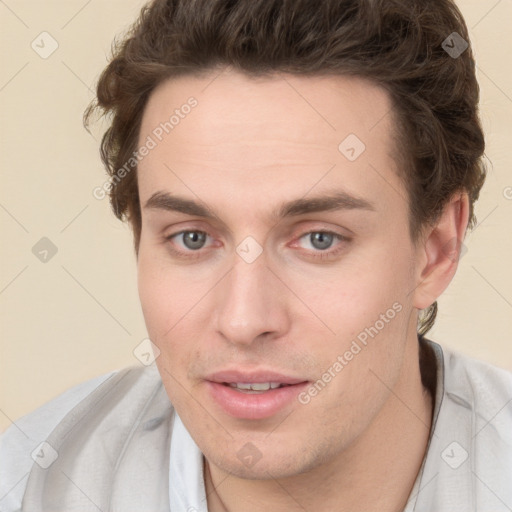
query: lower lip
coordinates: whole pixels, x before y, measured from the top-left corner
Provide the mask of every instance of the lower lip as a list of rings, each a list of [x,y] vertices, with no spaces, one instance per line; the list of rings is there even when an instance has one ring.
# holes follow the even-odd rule
[[[253,420],[267,418],[275,414],[295,400],[297,403],[297,395],[307,387],[309,383],[305,382],[299,384],[291,385],[269,390],[261,393],[246,393],[239,391],[227,385],[210,381],[206,381],[209,391],[216,403],[229,415],[237,418]]]

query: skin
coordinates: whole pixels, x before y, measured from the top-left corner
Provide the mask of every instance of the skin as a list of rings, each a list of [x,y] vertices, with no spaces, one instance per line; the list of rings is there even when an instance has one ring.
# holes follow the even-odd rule
[[[138,179],[142,212],[142,228],[138,259],[139,295],[150,338],[162,352],[156,362],[168,395],[189,432],[205,456],[205,477],[209,511],[338,511],[361,510],[398,511],[405,506],[425,453],[431,425],[432,396],[421,386],[416,329],[418,310],[429,306],[448,285],[456,270],[458,260],[444,250],[450,239],[463,239],[468,219],[468,196],[457,193],[446,207],[437,225],[425,229],[416,245],[409,236],[407,193],[397,172],[392,106],[385,90],[356,77],[301,77],[285,75],[254,79],[227,68],[201,77],[186,76],[161,83],[153,92],[143,114],[139,144],[192,95],[199,103],[139,164]],[[307,405],[296,402],[266,420],[247,420],[228,417],[207,394],[205,375],[229,367],[269,369],[314,382],[346,352],[357,335],[376,322],[396,302],[403,308]],[[281,219],[271,215],[283,202],[325,194],[340,189],[374,204],[373,208],[315,212]],[[201,203],[216,215],[212,219],[144,206],[154,192],[169,192]],[[337,148],[350,133],[365,143],[367,149],[352,163]],[[248,264],[235,250],[247,236],[253,237],[264,250],[254,262]],[[191,250],[181,235],[165,238],[184,230],[207,232],[204,248]],[[329,230],[347,238],[334,238],[329,249],[319,249],[308,233]],[[236,455],[248,441],[256,447],[262,458],[249,468]]]

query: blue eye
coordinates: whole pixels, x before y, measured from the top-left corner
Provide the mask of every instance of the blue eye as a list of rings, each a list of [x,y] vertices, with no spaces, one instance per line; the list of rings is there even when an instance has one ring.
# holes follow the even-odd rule
[[[195,230],[190,230],[188,231],[182,231],[169,236],[166,240],[178,239],[176,240],[181,241],[182,247],[183,247],[192,251],[196,251],[202,249],[205,244],[206,240],[208,236],[206,232]]]
[[[311,231],[302,235],[294,245],[306,249],[304,257],[311,259],[316,259],[322,261],[327,261],[335,259],[347,248],[347,244],[350,242],[350,238],[334,232],[318,230],[320,231]]]
[[[197,231],[188,231],[182,233],[182,240],[185,246],[190,249],[195,250],[202,248],[206,240],[206,233]]]
[[[309,249],[313,249],[317,251],[325,251],[330,248],[333,244],[336,239],[340,242],[349,240],[347,238],[339,234],[333,232],[323,231],[313,231],[306,233],[298,239],[307,241],[310,245]]]
[[[313,232],[308,234],[311,245],[315,248],[320,250],[324,250],[330,248],[334,240],[334,236],[332,233],[322,232]]]

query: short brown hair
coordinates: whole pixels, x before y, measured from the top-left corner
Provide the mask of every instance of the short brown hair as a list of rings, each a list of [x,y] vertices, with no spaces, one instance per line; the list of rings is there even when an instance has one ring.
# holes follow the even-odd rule
[[[483,163],[484,139],[478,115],[479,88],[475,74],[475,64],[470,45],[458,56],[444,50],[469,41],[467,28],[460,12],[451,0],[224,0],[154,0],[142,8],[140,16],[120,42],[114,43],[112,59],[101,75],[97,87],[97,98],[83,115],[86,128],[94,110],[111,116],[111,122],[101,141],[101,157],[113,182],[109,192],[112,208],[117,218],[129,220],[133,228],[135,249],[138,253],[141,228],[141,215],[136,174],[136,168],[119,180],[116,172],[124,166],[136,150],[142,115],[149,96],[158,84],[168,78],[203,73],[224,67],[231,67],[250,76],[271,75],[281,72],[299,75],[352,75],[371,80],[387,90],[393,102],[399,148],[397,159],[408,194],[411,239],[416,240],[421,227],[435,223],[448,200],[458,191],[467,191],[470,201],[470,228],[475,224],[473,207],[485,179],[485,168]],[[435,303],[420,314],[419,333],[425,334],[434,323],[437,307]]]

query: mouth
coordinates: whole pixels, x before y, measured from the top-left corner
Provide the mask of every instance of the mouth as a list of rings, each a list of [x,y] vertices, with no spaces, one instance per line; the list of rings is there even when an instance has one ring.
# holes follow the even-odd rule
[[[221,414],[234,418],[248,420],[260,420],[283,414],[300,405],[298,395],[310,385],[310,381],[299,381],[295,378],[296,382],[292,383],[273,381],[259,382],[205,381],[209,395]]]
[[[255,383],[243,383],[227,382],[223,382],[222,384],[243,393],[252,394],[259,394],[267,392],[271,390],[279,389],[285,387],[291,386],[292,384],[281,383],[277,382]]]

